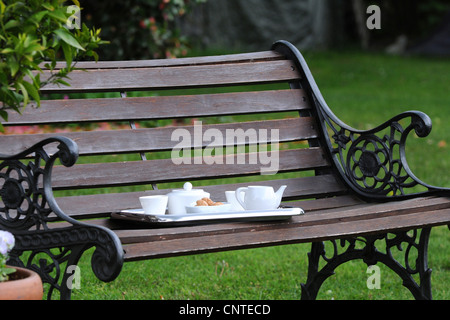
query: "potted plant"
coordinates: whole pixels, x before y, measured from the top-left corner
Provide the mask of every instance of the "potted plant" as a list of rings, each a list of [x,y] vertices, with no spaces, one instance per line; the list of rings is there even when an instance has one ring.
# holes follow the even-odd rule
[[[42,282],[38,274],[33,271],[23,268],[6,266],[6,263],[8,259],[8,254],[14,246],[15,240],[12,234],[6,231],[0,231],[0,300],[41,300],[43,296],[43,289]]]

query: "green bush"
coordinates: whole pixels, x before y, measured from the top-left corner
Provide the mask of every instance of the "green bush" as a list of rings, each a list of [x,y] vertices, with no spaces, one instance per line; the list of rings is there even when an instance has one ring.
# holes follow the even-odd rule
[[[39,107],[40,100],[39,89],[47,84],[52,83],[69,85],[64,79],[73,71],[77,60],[92,57],[97,59],[97,55],[94,50],[104,43],[99,37],[100,30],[90,29],[84,25],[80,28],[70,30],[67,22],[73,22],[75,17],[73,7],[65,4],[66,0],[31,0],[27,1],[11,0],[6,3],[0,0],[0,116],[7,121],[8,117],[8,110],[14,110],[19,112],[33,99]],[[51,71],[51,76],[45,79],[41,79],[42,65]],[[61,69],[55,69],[57,60],[66,60],[66,66]],[[78,0],[72,0],[74,4],[79,7]]]
[[[190,12],[192,8],[199,3],[206,2],[206,0],[134,0],[128,1],[116,0],[102,1],[80,0],[83,10],[82,21],[89,25],[94,24],[102,29],[102,36],[111,44],[100,48],[99,53],[103,60],[118,60],[164,58],[180,57],[186,54],[188,49],[188,39],[182,36],[176,21]]]

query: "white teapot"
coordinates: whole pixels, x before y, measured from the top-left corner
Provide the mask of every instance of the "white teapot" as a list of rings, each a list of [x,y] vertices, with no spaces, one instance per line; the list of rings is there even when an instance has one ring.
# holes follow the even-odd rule
[[[235,195],[237,200],[245,210],[266,210],[277,209],[280,205],[283,193],[287,186],[283,185],[275,193],[273,188],[269,186],[255,186],[243,187],[236,189]],[[240,196],[244,192],[245,197]]]
[[[193,189],[191,182],[186,182],[183,187],[183,189],[177,189],[173,190],[168,194],[168,214],[186,214],[186,206],[190,205],[194,202],[205,197],[210,198],[210,193],[206,192],[201,189]]]

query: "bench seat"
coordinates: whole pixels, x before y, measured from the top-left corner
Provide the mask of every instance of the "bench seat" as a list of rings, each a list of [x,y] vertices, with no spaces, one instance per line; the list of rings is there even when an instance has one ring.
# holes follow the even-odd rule
[[[98,219],[89,221],[89,224],[106,227],[114,231],[123,245],[125,261],[133,261],[201,253],[261,247],[275,245],[301,243],[388,233],[389,232],[447,224],[450,211],[450,198],[438,197],[426,197],[400,201],[392,204],[367,204],[356,198],[343,196],[334,198],[331,202],[326,199],[313,201],[313,206],[309,207],[310,201],[302,201],[301,207],[307,212],[303,215],[293,217],[287,221],[279,222],[242,222],[218,223],[184,227],[145,228],[133,222],[129,223],[128,228],[124,227],[124,223],[109,219]],[[51,227],[59,228],[69,225],[66,223],[58,223]],[[299,206],[299,202],[286,202],[285,205],[294,206]],[[321,208],[317,210],[318,202],[322,202]]]

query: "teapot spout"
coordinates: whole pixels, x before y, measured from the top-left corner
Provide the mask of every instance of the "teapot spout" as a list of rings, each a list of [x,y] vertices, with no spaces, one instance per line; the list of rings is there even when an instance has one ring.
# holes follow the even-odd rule
[[[277,199],[278,204],[281,203],[283,193],[287,186],[286,185],[282,185],[276,192],[275,194]]]

